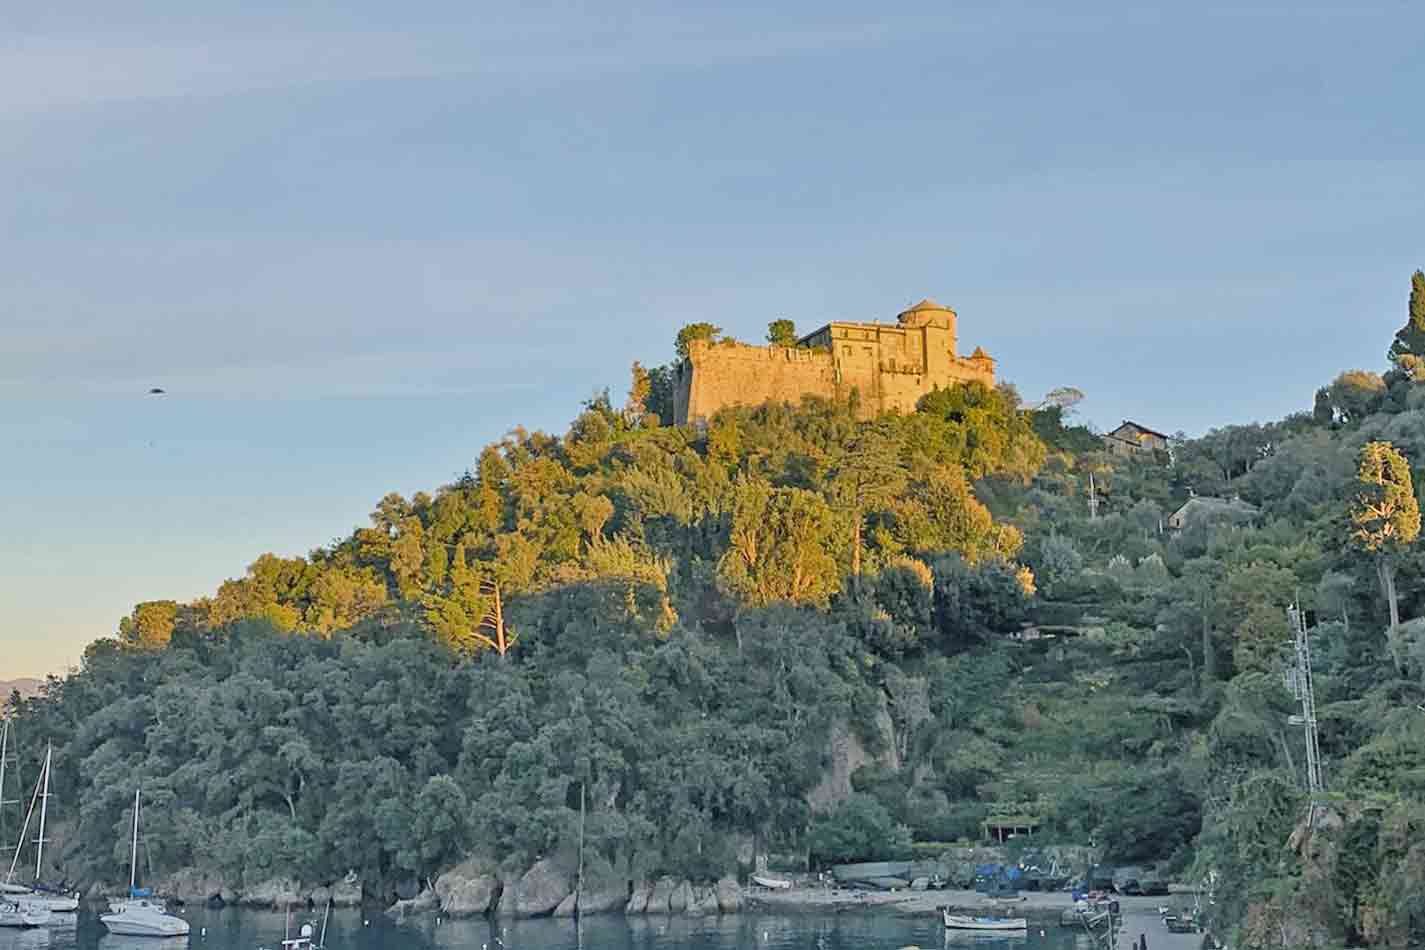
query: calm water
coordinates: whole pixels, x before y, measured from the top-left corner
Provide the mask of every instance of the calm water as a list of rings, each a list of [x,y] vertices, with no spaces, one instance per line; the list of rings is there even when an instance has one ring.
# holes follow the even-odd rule
[[[329,950],[636,950],[894,950],[911,945],[937,950],[1090,950],[1086,937],[1058,928],[1051,918],[1033,919],[1027,936],[1007,937],[967,934],[947,935],[933,915],[915,918],[843,914],[779,916],[752,913],[709,919],[624,918],[620,915],[592,917],[577,925],[568,920],[500,921],[444,921],[438,924],[434,917],[396,925],[377,914],[333,912],[325,944]],[[283,914],[235,910],[183,912],[194,928],[190,937],[171,940],[119,937],[107,934],[96,919],[87,915],[38,930],[0,930],[0,950],[255,950],[280,947],[285,921]],[[293,915],[293,930],[309,917]],[[314,922],[320,931],[320,913]]]

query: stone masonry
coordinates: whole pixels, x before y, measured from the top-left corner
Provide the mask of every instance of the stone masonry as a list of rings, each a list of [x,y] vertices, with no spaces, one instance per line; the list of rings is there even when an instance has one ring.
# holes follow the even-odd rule
[[[800,339],[795,347],[749,345],[733,342],[692,341],[688,359],[678,366],[674,396],[675,424],[705,421],[725,406],[785,402],[795,404],[808,395],[832,399],[849,399],[853,390],[859,392],[859,414],[867,419],[888,411],[912,412],[920,398],[935,389],[972,381],[995,384],[995,361],[978,348],[969,358],[956,355],[957,316],[954,311],[927,298],[899,315],[896,323],[833,322]]]

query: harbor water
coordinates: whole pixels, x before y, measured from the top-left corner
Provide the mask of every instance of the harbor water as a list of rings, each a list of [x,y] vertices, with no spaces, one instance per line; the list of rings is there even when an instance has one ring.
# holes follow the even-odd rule
[[[325,942],[326,950],[747,950],[895,950],[909,946],[940,950],[1092,950],[1087,936],[1059,928],[1051,918],[1031,919],[1027,933],[1010,935],[947,933],[934,915],[902,916],[886,914],[774,915],[751,913],[710,918],[597,916],[581,920],[453,920],[424,917],[397,923],[376,912],[333,911]],[[171,939],[117,937],[106,933],[96,918],[85,913],[51,926],[30,930],[0,930],[0,950],[280,950],[288,920],[282,913],[226,909],[183,911],[193,928],[190,937]],[[289,924],[294,935],[301,923],[312,922],[320,933],[321,914],[293,915]]]

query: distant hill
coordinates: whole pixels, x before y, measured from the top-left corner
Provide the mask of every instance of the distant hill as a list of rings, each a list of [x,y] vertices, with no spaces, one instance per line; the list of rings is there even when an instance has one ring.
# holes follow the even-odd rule
[[[36,694],[44,681],[37,678],[17,678],[19,679],[0,681],[0,704],[8,700],[13,691],[18,691],[23,696],[28,696]]]

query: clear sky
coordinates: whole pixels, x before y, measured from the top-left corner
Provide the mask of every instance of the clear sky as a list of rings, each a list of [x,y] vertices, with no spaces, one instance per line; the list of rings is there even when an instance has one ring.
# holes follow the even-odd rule
[[[1270,418],[1310,406],[1312,391],[1344,367],[1377,367],[1404,314],[1410,271],[1425,264],[1425,61],[1419,4],[1302,0],[1082,3],[536,3],[105,2],[9,4],[0,24],[0,679],[65,669],[139,599],[198,597],[266,551],[297,555],[352,530],[385,492],[431,489],[455,477],[513,424],[559,432],[597,386],[623,397],[629,361],[666,362],[678,326],[706,319],[747,340],[784,315],[806,330],[830,319],[890,319],[909,302],[932,295],[960,312],[962,348],[983,345],[1028,398],[1063,384],[1084,389],[1083,417],[1107,427],[1128,416],[1167,431]]]

